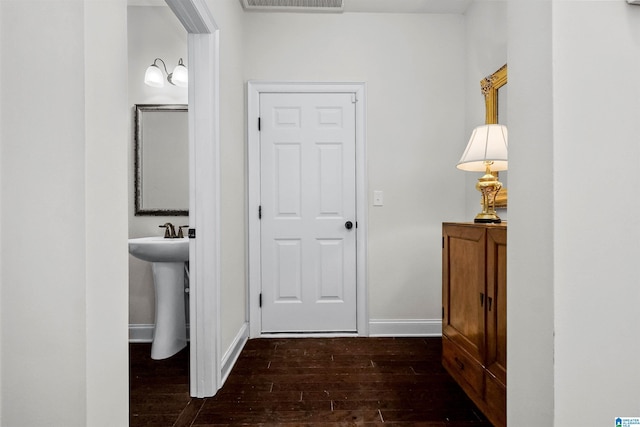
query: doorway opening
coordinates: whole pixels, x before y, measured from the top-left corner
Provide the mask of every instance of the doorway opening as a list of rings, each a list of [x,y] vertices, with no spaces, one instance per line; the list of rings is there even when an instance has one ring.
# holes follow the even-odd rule
[[[189,321],[190,327],[189,382],[190,394],[194,397],[209,397],[214,395],[221,386],[222,381],[220,349],[219,288],[219,247],[220,225],[219,153],[219,30],[206,3],[201,0],[165,0],[167,4],[187,32],[188,67],[189,191],[189,296]]]

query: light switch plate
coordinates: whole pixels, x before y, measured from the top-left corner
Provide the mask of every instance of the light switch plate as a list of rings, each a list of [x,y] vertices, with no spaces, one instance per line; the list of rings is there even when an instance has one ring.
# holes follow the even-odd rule
[[[384,198],[383,191],[377,190],[373,192],[373,206],[383,206],[384,202]]]

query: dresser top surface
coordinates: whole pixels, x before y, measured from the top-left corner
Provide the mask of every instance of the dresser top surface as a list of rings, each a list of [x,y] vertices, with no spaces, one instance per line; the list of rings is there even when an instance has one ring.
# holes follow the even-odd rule
[[[484,228],[507,228],[507,222],[503,221],[502,223],[485,223],[463,222],[443,222],[443,226],[448,225],[473,227]]]

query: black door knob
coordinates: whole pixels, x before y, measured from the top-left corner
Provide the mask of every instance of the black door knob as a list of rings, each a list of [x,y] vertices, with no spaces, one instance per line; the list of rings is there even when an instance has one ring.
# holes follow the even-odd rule
[[[347,221],[345,224],[345,228],[349,230],[352,229],[353,225],[354,224],[350,221]]]

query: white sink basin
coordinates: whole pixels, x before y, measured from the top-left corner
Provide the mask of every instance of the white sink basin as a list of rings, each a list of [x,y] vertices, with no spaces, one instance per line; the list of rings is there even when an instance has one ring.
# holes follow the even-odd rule
[[[158,236],[153,237],[133,238],[129,240],[129,251],[131,255],[148,262],[184,262],[189,260],[189,241],[188,237],[171,239]]]

